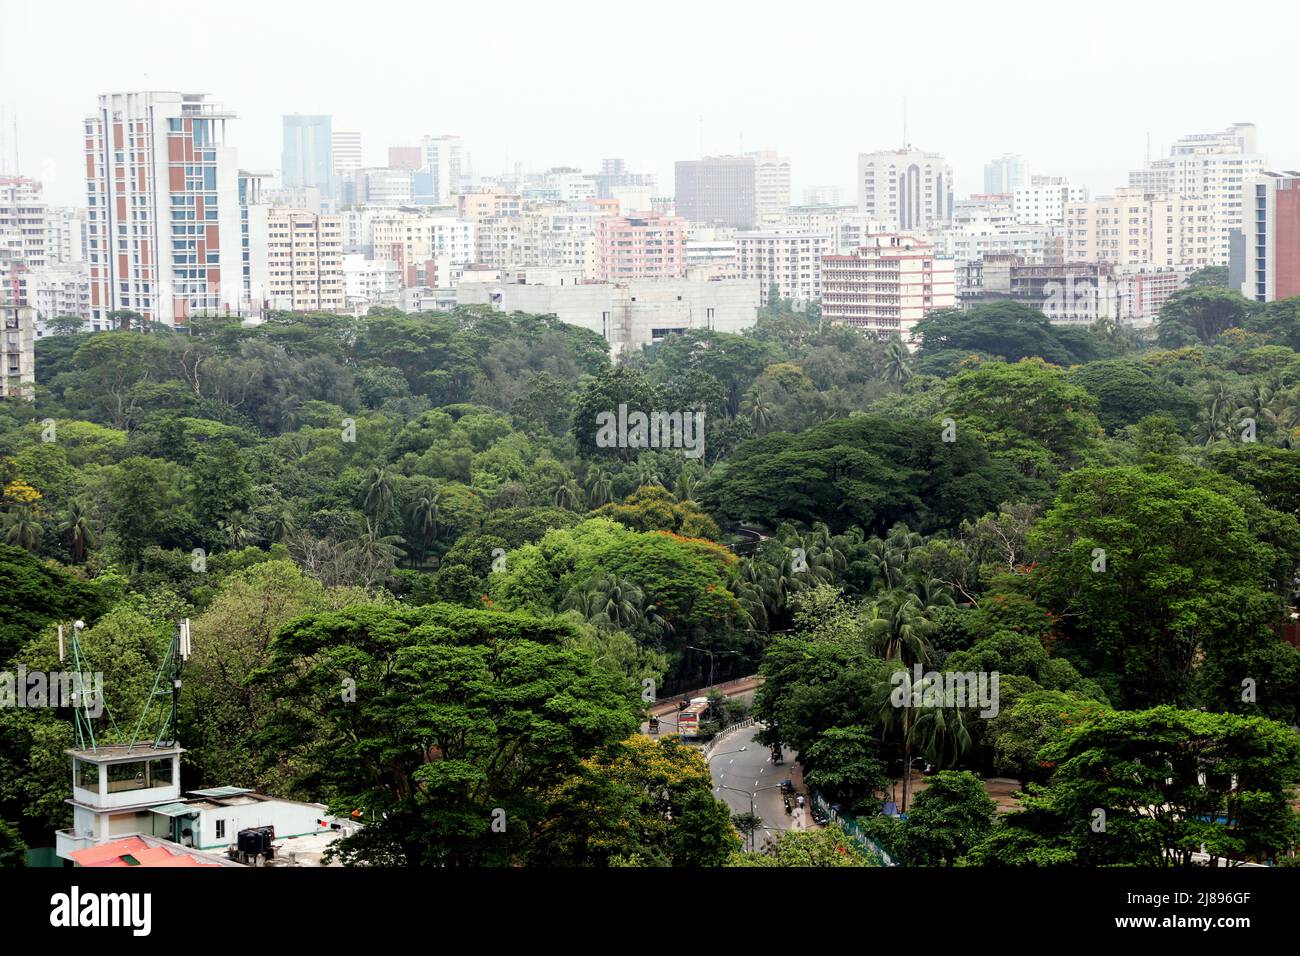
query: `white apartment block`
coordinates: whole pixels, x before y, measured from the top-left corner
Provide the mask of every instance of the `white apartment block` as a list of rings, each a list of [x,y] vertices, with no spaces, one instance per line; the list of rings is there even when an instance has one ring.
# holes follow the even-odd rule
[[[865,243],[869,235],[891,231],[891,223],[874,219],[860,213],[854,204],[815,204],[792,207],[782,215],[769,217],[762,223],[761,232],[797,232],[826,234],[831,237],[831,245],[828,251],[847,255]]]
[[[931,243],[912,236],[881,234],[851,255],[828,255],[823,258],[821,312],[824,319],[849,325],[883,337],[896,333],[908,341],[916,324],[932,310],[956,307],[954,262],[949,259],[938,258]]]
[[[1118,189],[1116,195],[1067,206],[1064,255],[1067,262],[1106,263],[1127,271],[1160,271],[1168,269],[1194,269],[1217,264],[1217,235],[1215,231],[1213,203],[1207,199],[1188,199],[1175,194],[1153,194],[1140,189]]]
[[[49,242],[48,209],[41,197],[41,183],[22,177],[2,177],[0,181],[0,269],[16,267],[38,268],[46,265],[49,259]]]
[[[817,233],[762,231],[758,232],[738,232],[735,237],[738,271],[741,279],[757,283],[760,306],[768,306],[771,287],[775,285],[781,298],[791,300],[797,309],[821,298],[822,257],[832,249],[830,234]]]
[[[859,154],[858,163],[858,200],[859,212],[871,219],[886,222],[896,231],[926,230],[950,220],[953,201],[953,177],[951,169],[941,155],[908,148]]]
[[[531,208],[522,215],[520,223],[520,256],[528,266],[577,269],[587,278],[595,278],[597,273],[597,254],[595,234],[595,221],[601,213],[595,207],[585,204],[570,205],[562,204]]]
[[[421,144],[424,162],[423,171],[431,177],[431,197],[433,205],[447,205],[453,201],[453,195],[465,189],[466,167],[463,145],[458,135],[429,135],[424,137]]]
[[[362,154],[362,136],[359,131],[334,129],[331,133],[331,139],[333,163],[337,180],[338,174],[348,174],[353,173],[362,168],[363,163]]]
[[[239,196],[239,172],[234,148],[225,144],[226,125],[233,115],[205,101],[203,94],[146,91],[100,95],[98,112],[84,120],[87,197],[87,254],[90,272],[92,322],[104,322],[113,310],[133,310],[149,321],[180,325],[193,313],[239,307],[244,247]]]
[[[48,207],[46,214],[46,239],[47,261],[52,264],[68,264],[86,261],[86,209],[74,207]]]
[[[766,217],[783,215],[791,205],[791,167],[789,159],[773,151],[757,151],[745,154],[755,161],[755,206],[756,222],[763,223]]]
[[[409,170],[384,167],[371,167],[357,170],[352,174],[354,178],[354,198],[356,203],[382,205],[412,205],[414,201],[414,173]]]
[[[419,282],[421,272],[426,271],[428,262],[444,258],[448,264],[464,265],[475,261],[477,250],[477,235],[481,228],[473,222],[448,216],[405,211],[398,214],[375,218],[370,224],[370,247],[373,258],[397,262],[403,286],[434,285],[432,281]]]
[[[1148,162],[1143,169],[1130,172],[1129,185],[1151,193],[1170,193],[1206,203],[1210,215],[1207,233],[1211,241],[1208,265],[1228,265],[1230,258],[1230,232],[1243,227],[1243,187],[1264,169],[1267,160],[1257,151],[1255,124],[1237,123],[1222,132],[1184,135],[1173,144],[1167,157]]]
[[[35,375],[34,346],[35,338],[34,329],[35,325],[34,310],[28,307],[12,304],[0,304],[0,399],[19,399],[30,400],[34,398]]]
[[[459,304],[488,304],[498,311],[556,315],[561,321],[597,332],[609,343],[613,357],[663,340],[667,335],[692,329],[709,329],[722,332],[739,332],[756,324],[759,292],[750,281],[679,278],[634,279],[624,283],[582,282],[576,274],[559,270],[525,270],[517,275],[505,275],[502,282],[463,281],[456,290]]]
[[[1028,184],[1015,190],[1013,194],[1013,209],[1015,222],[1022,225],[1060,225],[1064,223],[1066,205],[1081,203],[1088,201],[1088,189],[1084,186],[1070,184],[1065,177],[1033,176]]]
[[[109,327],[109,323],[103,321],[98,325],[91,323],[89,271],[85,263],[53,264],[39,269],[27,270],[14,277],[19,293],[18,302],[30,306],[35,312],[35,333],[37,338],[45,336],[47,323],[54,318],[72,316],[88,320],[85,329],[89,331],[102,331]]]
[[[267,214],[267,282],[264,299],[268,310],[343,312],[346,305],[343,265],[342,226],[339,216],[313,214],[307,211],[273,208]]]
[[[396,305],[401,286],[399,265],[395,261],[369,259],[359,254],[344,254],[343,259],[344,287],[347,304],[350,310],[358,310],[363,313],[369,305]]]

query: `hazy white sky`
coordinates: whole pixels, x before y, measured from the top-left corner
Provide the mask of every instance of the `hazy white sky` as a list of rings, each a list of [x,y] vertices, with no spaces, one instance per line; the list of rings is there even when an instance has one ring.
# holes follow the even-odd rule
[[[1219,130],[1238,120],[1258,123],[1260,147],[1275,168],[1300,168],[1300,3],[1156,0],[980,3],[943,0],[902,4],[736,0],[486,2],[207,0],[200,15],[175,2],[116,0],[106,3],[0,0],[0,108],[5,111],[4,168],[13,171],[13,118],[17,117],[21,172],[45,178],[50,201],[82,204],[80,122],[103,91],[152,88],[205,92],[240,116],[232,131],[243,168],[279,170],[282,113],[332,113],[335,127],[362,129],[367,162],[383,164],[388,145],[414,144],[425,132],[462,134],[477,173],[499,172],[519,159],[527,169],[569,164],[594,170],[603,156],[620,156],[659,175],[661,192],[671,193],[673,160],[699,156],[702,126],[705,153],[772,148],[792,158],[795,202],[807,185],[838,184],[851,196],[858,152],[901,145],[903,98],[907,96],[911,143],[944,154],[954,168],[958,195],[981,190],[983,162],[1006,151],[1024,154],[1031,172],[1065,174],[1105,193],[1144,159],[1148,134],[1155,156],[1182,132]]]

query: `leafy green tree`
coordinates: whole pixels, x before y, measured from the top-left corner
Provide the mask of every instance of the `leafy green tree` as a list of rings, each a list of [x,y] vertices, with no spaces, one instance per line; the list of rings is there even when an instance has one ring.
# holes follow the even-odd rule
[[[1241,327],[1251,312],[1251,303],[1238,292],[1222,287],[1203,285],[1182,290],[1173,294],[1162,307],[1157,320],[1157,340],[1162,347],[1177,347],[1194,343],[1211,344],[1227,329]]]
[[[52,623],[82,619],[91,622],[107,609],[104,595],[93,586],[74,577],[56,564],[42,561],[21,548],[0,544],[0,661],[8,662],[16,650],[33,636]]]
[[[864,867],[876,865],[845,833],[837,823],[821,829],[777,831],[773,840],[758,853],[734,853],[725,865],[731,867]]]
[[[832,803],[844,806],[850,813],[878,812],[879,802],[875,795],[886,789],[888,781],[885,761],[882,757],[879,738],[864,727],[832,727],[824,732],[819,739],[799,756],[804,770],[804,779],[810,788],[819,792]]]
[[[1050,787],[1025,802],[1030,810],[1042,814],[1055,846],[1068,848],[1083,865],[1189,866],[1202,847],[1212,860],[1261,859],[1292,848],[1297,840],[1297,821],[1286,795],[1300,777],[1300,739],[1292,729],[1262,718],[1179,710],[1166,706],[1139,712],[1107,712],[1077,726],[1042,749],[1043,758],[1057,764]]]
[[[893,845],[903,864],[914,866],[952,866],[972,848],[988,836],[993,829],[993,816],[997,806],[988,796],[980,779],[972,773],[944,771],[931,777],[925,790],[918,794],[901,829],[902,839]]]
[[[1261,513],[1244,499],[1234,500],[1230,487],[1214,485],[1203,473],[1159,474],[1132,467],[1080,469],[1064,478],[1058,499],[1031,536],[1043,559],[1032,578],[1037,600],[1060,616],[1063,632],[1097,670],[1116,675],[1118,699],[1125,707],[1188,701],[1196,660],[1211,642],[1280,613],[1265,589],[1281,555],[1252,532],[1251,512],[1258,529],[1289,520],[1274,512]],[[1282,566],[1295,567],[1294,557],[1285,557]]]
[[[699,752],[670,738],[656,741],[638,735],[607,745],[582,762],[575,773],[546,794],[546,807],[529,850],[529,861],[539,866],[606,866],[615,857],[639,857],[645,865],[688,867],[720,865],[740,847],[726,805],[714,798],[709,770]]]
[[[322,795],[337,812],[362,811],[367,827],[339,843],[339,855],[350,862],[457,866],[512,863],[526,858],[532,833],[544,814],[546,792],[578,772],[582,759],[636,731],[632,688],[593,668],[584,652],[561,647],[571,627],[561,621],[438,605],[404,608],[357,605],[344,610],[304,616],[282,629],[271,646],[271,661],[258,678],[272,682],[282,703],[270,716],[260,739],[265,754],[288,759],[300,789]]]

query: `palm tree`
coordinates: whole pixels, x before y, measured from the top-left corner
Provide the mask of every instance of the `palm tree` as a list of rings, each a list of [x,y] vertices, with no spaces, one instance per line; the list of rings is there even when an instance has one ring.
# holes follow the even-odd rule
[[[272,516],[267,524],[268,537],[274,543],[284,542],[296,529],[296,522],[292,510],[286,506]]]
[[[912,669],[905,669],[892,674],[891,680],[877,686],[878,710],[882,725],[882,736],[896,730],[901,736],[903,763],[903,794],[900,810],[906,812],[910,795],[912,749],[919,749],[928,761],[937,766],[951,765],[972,746],[972,739],[960,708],[939,696],[940,704],[926,703],[926,699],[944,690],[942,675],[930,673],[915,681]]]
[[[37,513],[31,505],[22,505],[17,507],[6,516],[6,542],[32,552],[37,552],[43,540],[44,529],[37,519]]]
[[[581,510],[582,492],[576,481],[571,477],[557,485],[553,495],[553,499],[556,506],[568,510],[576,511]]]
[[[353,553],[379,567],[391,567],[397,563],[404,553],[401,547],[405,542],[402,537],[395,535],[381,535],[378,527],[367,519],[366,531],[351,543]]]
[[[630,629],[640,623],[645,615],[646,601],[643,592],[634,584],[625,578],[614,575],[596,575],[569,591],[563,602],[562,609],[574,609],[596,623],[621,629]]]
[[[385,465],[376,465],[371,467],[365,480],[365,495],[363,506],[372,517],[376,525],[380,525],[390,510],[393,498],[394,482],[393,476]]]
[[[59,533],[70,533],[73,563],[78,564],[83,561],[88,548],[93,545],[93,530],[83,502],[79,499],[74,499],[68,503],[63,520],[58,527]]]
[[[413,530],[418,534],[422,556],[426,554],[429,547],[437,538],[439,521],[444,493],[442,489],[431,490],[426,486],[407,507]]]
[[[929,637],[935,627],[925,616],[924,611],[914,595],[889,591],[876,605],[877,613],[868,623],[867,634],[874,646],[874,652],[886,660],[897,658],[909,667],[916,663],[928,663],[930,659]]]
[[[254,541],[257,536],[245,526],[246,516],[241,512],[232,512],[227,519],[218,522],[218,528],[228,548],[233,549],[240,548]]]
[[[613,475],[607,470],[603,469],[592,473],[589,478],[588,491],[588,503],[593,508],[597,508],[613,500]]]
[[[864,544],[864,559],[876,584],[883,583],[885,588],[891,588],[901,581],[903,563],[902,556],[890,542],[874,536]]]
[[[899,336],[895,335],[889,341],[887,345],[884,358],[886,379],[893,384],[901,392],[908,381],[914,377],[914,372],[911,365],[910,352]]]
[[[756,434],[763,434],[770,427],[772,414],[774,410],[773,406],[760,397],[756,396],[751,413],[751,423]]]
[[[910,594],[914,596],[923,613],[927,618],[931,618],[934,611],[943,608],[955,607],[956,603],[951,590],[947,585],[935,578],[914,575],[906,586]]]

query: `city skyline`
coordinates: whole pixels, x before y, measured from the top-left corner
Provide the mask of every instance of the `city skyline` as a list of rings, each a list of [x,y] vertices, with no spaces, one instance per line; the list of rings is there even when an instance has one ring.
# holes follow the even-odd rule
[[[652,171],[666,195],[676,161],[770,149],[791,159],[793,201],[810,188],[833,185],[853,194],[858,154],[904,145],[943,155],[953,168],[957,196],[982,191],[984,164],[1006,153],[1024,155],[1028,172],[1067,176],[1100,196],[1126,184],[1127,171],[1162,155],[1183,132],[1253,122],[1260,128],[1260,150],[1276,165],[1295,167],[1300,141],[1282,86],[1221,84],[1215,79],[1285,46],[1284,33],[1253,38],[1253,47],[1231,41],[1238,24],[1225,24],[1220,45],[1221,69],[1184,77],[1178,97],[1156,102],[1144,89],[1180,66],[1177,39],[1188,27],[1160,7],[1136,11],[1103,3],[1089,26],[1077,28],[1080,53],[1091,64],[1088,88],[1080,88],[1042,37],[1062,35],[1044,22],[1072,19],[1023,7],[1000,27],[1019,71],[1057,70],[1064,84],[1001,85],[997,67],[988,76],[1013,97],[1002,111],[993,92],[972,93],[956,73],[972,11],[940,3],[941,22],[928,41],[927,59],[955,64],[952,74],[915,71],[910,57],[887,48],[872,51],[871,99],[846,119],[835,92],[858,82],[852,56],[843,63],[817,60],[816,45],[849,25],[884,33],[905,22],[859,11],[810,15],[807,30],[792,35],[775,68],[815,63],[821,81],[792,90],[781,82],[735,94],[735,76],[769,61],[748,35],[756,27],[718,10],[690,13],[696,29],[673,40],[698,69],[653,85],[596,82],[611,71],[627,70],[617,44],[595,49],[538,10],[507,4],[506,14],[516,25],[491,53],[508,67],[491,76],[473,69],[477,47],[440,49],[433,93],[426,93],[427,71],[420,57],[389,59],[382,71],[295,71],[297,63],[259,57],[257,72],[247,71],[243,57],[193,59],[190,44],[170,44],[152,17],[141,16],[142,46],[154,52],[149,62],[97,60],[104,31],[56,20],[48,10],[20,3],[9,15],[17,27],[0,38],[3,169],[13,174],[16,120],[20,173],[43,180],[50,202],[69,204],[80,200],[77,131],[100,93],[148,89],[203,93],[235,114],[230,133],[244,168],[263,172],[281,169],[283,115],[331,115],[335,129],[362,131],[365,166],[385,164],[389,146],[417,146],[426,134],[459,134],[481,176],[570,165],[594,172],[606,157],[624,157],[631,168]],[[1126,26],[1159,28],[1171,42],[1122,64],[1098,44],[1105,15],[1122,12]],[[383,44],[374,24],[362,21],[355,31],[319,37],[314,49],[321,64],[359,57]],[[20,81],[38,69],[39,49],[16,39],[54,31],[67,57],[93,64],[35,85]],[[473,13],[393,4],[390,13],[416,30],[436,24],[446,37],[473,30]],[[244,18],[229,6],[227,18],[203,25],[214,47],[238,48]],[[283,35],[292,28],[292,12],[257,9],[261,36]],[[563,102],[575,84],[583,84],[580,109]],[[601,25],[632,22],[622,13],[599,13]],[[124,4],[142,14],[159,9],[155,3]],[[600,8],[585,4],[575,16],[592,19]],[[538,62],[545,62],[548,83],[534,82]],[[685,75],[697,72],[716,81],[692,84]],[[664,16],[682,16],[686,7],[669,5]],[[1115,110],[1131,88],[1132,109]],[[971,96],[981,96],[983,108],[972,109]]]

